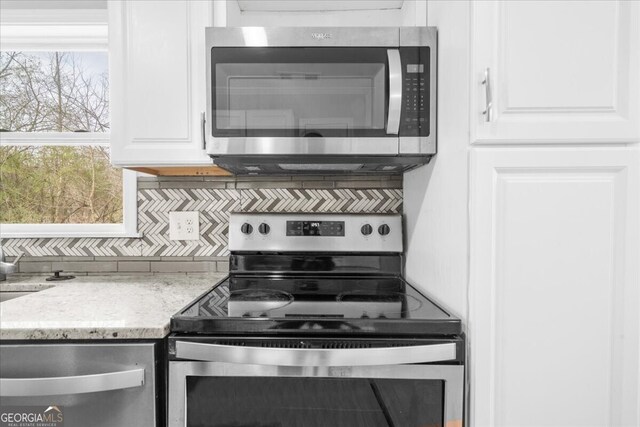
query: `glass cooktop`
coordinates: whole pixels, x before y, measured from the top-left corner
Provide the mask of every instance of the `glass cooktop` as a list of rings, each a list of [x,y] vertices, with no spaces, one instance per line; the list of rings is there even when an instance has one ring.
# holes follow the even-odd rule
[[[228,333],[249,332],[280,335],[285,334],[333,335],[356,334],[381,336],[386,334],[423,336],[438,335],[455,335],[461,332],[460,321],[452,316],[401,278],[395,277],[359,277],[231,276],[218,284],[171,319],[171,332],[186,333]]]

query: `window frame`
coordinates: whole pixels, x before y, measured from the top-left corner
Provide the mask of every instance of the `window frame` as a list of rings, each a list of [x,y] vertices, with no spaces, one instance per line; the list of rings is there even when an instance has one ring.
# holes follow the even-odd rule
[[[0,51],[108,51],[107,11],[69,9],[64,11],[38,10],[3,10],[0,22]],[[122,168],[123,177],[122,182],[123,222],[115,224],[55,224],[51,223],[39,224],[22,224],[0,223],[0,238],[108,238],[136,238],[141,236],[137,229],[137,172]],[[110,132],[100,133],[96,132],[80,133],[68,132],[52,133],[0,132],[0,145],[35,146],[110,146]]]

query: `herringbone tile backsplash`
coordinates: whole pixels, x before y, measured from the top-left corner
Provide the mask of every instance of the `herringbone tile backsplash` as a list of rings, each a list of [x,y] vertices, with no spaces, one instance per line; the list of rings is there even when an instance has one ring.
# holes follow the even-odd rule
[[[20,273],[46,273],[58,269],[84,274],[98,274],[115,272],[131,274],[179,272],[188,273],[226,270],[228,219],[230,212],[261,212],[402,213],[402,177],[314,177],[280,177],[267,180],[256,178],[206,178],[200,177],[178,178],[138,178],[138,226],[142,238],[71,238],[3,239],[2,244],[7,255],[15,256],[22,252],[26,256],[20,264]],[[169,241],[169,213],[173,211],[200,211],[200,239],[196,241]]]

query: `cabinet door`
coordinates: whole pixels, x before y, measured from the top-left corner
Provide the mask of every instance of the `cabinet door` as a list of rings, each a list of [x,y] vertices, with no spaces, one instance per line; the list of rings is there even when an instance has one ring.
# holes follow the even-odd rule
[[[110,64],[112,117],[112,163],[119,166],[181,166],[213,163],[204,152],[201,121],[201,112],[205,110],[205,49],[204,27],[212,25],[212,1],[129,1],[124,2],[109,2]]]
[[[624,143],[640,141],[640,67],[640,2],[622,0],[600,1],[476,1],[472,1],[471,143],[571,143],[576,142]],[[487,70],[489,75],[489,87],[483,83]],[[491,100],[490,116],[483,114]]]
[[[471,263],[469,329],[471,368],[472,426],[639,426],[640,403],[638,391],[639,343],[639,241],[640,151],[636,148],[475,148],[471,155]]]

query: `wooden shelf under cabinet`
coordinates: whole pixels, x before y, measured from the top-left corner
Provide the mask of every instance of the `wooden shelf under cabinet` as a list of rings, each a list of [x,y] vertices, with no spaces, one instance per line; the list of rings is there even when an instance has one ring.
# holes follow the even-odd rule
[[[187,167],[129,167],[128,169],[148,174],[159,176],[231,176],[232,174],[226,170],[216,166],[195,166],[191,167],[185,166]]]

